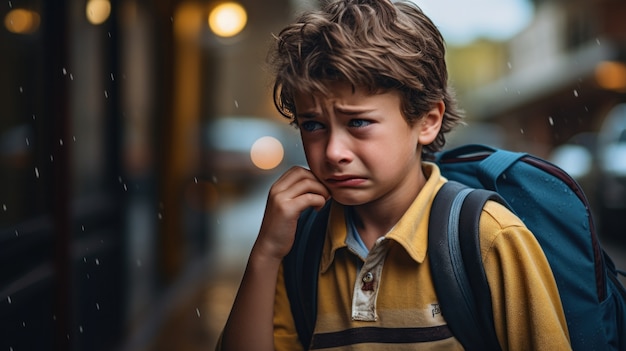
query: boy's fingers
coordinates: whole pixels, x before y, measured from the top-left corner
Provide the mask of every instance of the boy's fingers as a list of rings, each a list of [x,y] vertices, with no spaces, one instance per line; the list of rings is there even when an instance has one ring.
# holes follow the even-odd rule
[[[326,200],[330,198],[330,194],[327,188],[315,178],[311,171],[305,169],[300,167],[294,167],[281,176],[274,184],[270,190],[270,197],[276,197],[282,201],[288,201],[304,194],[310,193],[320,195],[326,199]]]
[[[307,179],[317,180],[311,171],[302,167],[296,166],[291,168],[280,176],[278,180],[274,183],[273,188],[279,191],[286,189],[296,184],[302,180]]]

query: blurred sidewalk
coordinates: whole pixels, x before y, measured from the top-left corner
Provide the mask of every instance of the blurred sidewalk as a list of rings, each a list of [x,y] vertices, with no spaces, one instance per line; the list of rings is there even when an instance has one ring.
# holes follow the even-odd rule
[[[223,268],[216,265],[217,269],[211,269],[211,263],[199,262],[187,272],[185,276],[155,307],[148,318],[142,318],[142,324],[135,326],[135,331],[132,336],[123,347],[123,351],[207,351],[214,350],[216,342],[228,316],[243,273],[244,266]]]

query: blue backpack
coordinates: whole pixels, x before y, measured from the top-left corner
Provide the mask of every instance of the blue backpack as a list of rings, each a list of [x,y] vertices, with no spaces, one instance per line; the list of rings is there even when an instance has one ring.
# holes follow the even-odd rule
[[[508,206],[526,225],[535,235],[547,258],[556,280],[565,313],[573,350],[626,350],[626,292],[618,280],[616,268],[610,258],[603,250],[598,239],[587,199],[578,184],[566,173],[551,163],[530,155],[491,148],[479,145],[469,145],[436,155],[436,161],[444,176],[472,188],[489,190],[498,194]],[[480,256],[471,258],[472,252],[479,255],[477,235],[477,222],[468,225],[472,232],[465,246],[474,247],[467,255],[461,255],[466,264],[471,267],[470,262],[477,260],[481,266]],[[468,272],[469,281],[477,285],[484,284],[478,272]],[[457,202],[461,204],[463,195],[469,190],[457,191]],[[449,252],[453,252],[464,243],[462,236],[460,245],[451,244]],[[474,206],[474,214],[485,203],[478,201]],[[477,220],[477,215],[469,215],[468,220]],[[478,314],[485,313],[484,305],[479,305],[482,309]],[[441,302],[445,318],[445,302]],[[449,242],[458,241],[458,236]],[[446,293],[442,287],[442,297]],[[471,201],[469,192],[467,202]]]
[[[507,151],[480,145],[469,145],[438,154],[435,160],[444,176],[450,180],[438,193],[430,210],[438,215],[432,216],[429,225],[429,258],[438,271],[433,277],[442,312],[453,334],[467,350],[500,350],[495,333],[489,288],[482,264],[478,239],[478,220],[486,200],[498,201],[511,209],[535,235],[547,258],[556,280],[565,313],[573,350],[626,350],[626,291],[617,278],[618,271],[599,243],[588,203],[582,190],[572,178],[553,164],[528,154]],[[320,211],[307,210],[301,215],[293,248],[284,260],[284,278],[298,334],[303,345],[309,345],[315,323],[318,268],[324,236],[328,215],[328,205]]]

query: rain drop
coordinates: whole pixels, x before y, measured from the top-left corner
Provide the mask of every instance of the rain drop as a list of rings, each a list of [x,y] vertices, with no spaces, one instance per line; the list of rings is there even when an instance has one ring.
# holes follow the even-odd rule
[[[67,71],[65,67],[63,67],[62,70],[63,75],[67,75]]]
[[[553,116],[549,116],[548,118],[550,126],[554,126],[554,121],[552,117]]]
[[[95,264],[98,265],[100,265],[100,262],[98,258],[95,259]]]
[[[236,108],[239,108],[239,105],[237,100],[235,100],[234,103]]]
[[[19,236],[18,230],[16,228],[15,233],[16,237]]]
[[[123,185],[124,191],[128,191],[127,186],[125,183]]]
[[[74,74],[70,73],[70,80],[72,80],[73,82],[74,78],[73,75]]]
[[[524,128],[520,129],[520,133],[523,134],[524,134],[524,129],[522,129]]]
[[[59,139],[59,145],[61,146],[65,145],[64,144],[62,139]]]
[[[25,141],[26,141],[26,145],[29,146],[30,146],[30,143],[28,138],[26,138]]]
[[[81,326],[79,326],[79,332],[82,333],[83,333],[83,327]]]
[[[39,171],[37,167],[34,168],[34,169],[36,177],[37,178],[39,178]]]
[[[600,39],[598,38],[596,38],[596,41],[597,45],[601,45]]]
[[[578,91],[576,90],[574,90],[573,93],[575,97],[578,97],[579,95]]]
[[[141,267],[142,265],[142,261],[139,259],[136,260],[137,267]]]
[[[9,296],[7,296],[7,300],[10,305],[12,302],[11,297]]]
[[[81,225],[81,229],[84,233],[85,229],[84,225]]]
[[[110,74],[111,80],[112,81],[116,80],[114,78],[114,77],[113,73]]]
[[[584,221],[583,219],[582,225],[585,230],[589,229],[588,228],[588,220],[586,220],[586,217]]]
[[[161,213],[158,213],[158,218],[160,221],[163,217]]]
[[[21,85],[19,88],[20,93],[23,93],[23,88]]]
[[[3,204],[2,207],[5,212],[7,211],[7,207],[6,204]]]
[[[512,63],[511,62],[507,62],[507,65],[509,69],[512,69]]]
[[[200,316],[200,312],[198,308],[196,308],[196,313],[199,318]]]
[[[105,99],[106,97],[108,100],[109,95],[108,97],[108,92],[106,89],[104,92]]]
[[[198,181],[197,177],[194,177],[194,181],[197,185]]]
[[[100,310],[100,306],[99,303],[94,304],[96,305],[96,309],[99,310]]]

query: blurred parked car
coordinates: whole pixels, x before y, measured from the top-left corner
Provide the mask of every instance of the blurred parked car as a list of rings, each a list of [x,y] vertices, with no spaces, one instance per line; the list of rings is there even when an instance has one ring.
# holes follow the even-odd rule
[[[601,236],[608,239],[626,241],[626,233],[624,229],[626,222],[626,104],[619,104],[610,111],[598,133],[584,133],[576,135],[566,143],[554,149],[549,159],[570,174],[582,187],[588,197],[597,227]]]
[[[626,104],[619,104],[610,111],[605,120],[598,135],[598,159],[601,176],[598,182],[601,217],[601,230],[608,235],[626,241],[626,232],[624,228],[626,224]]]

